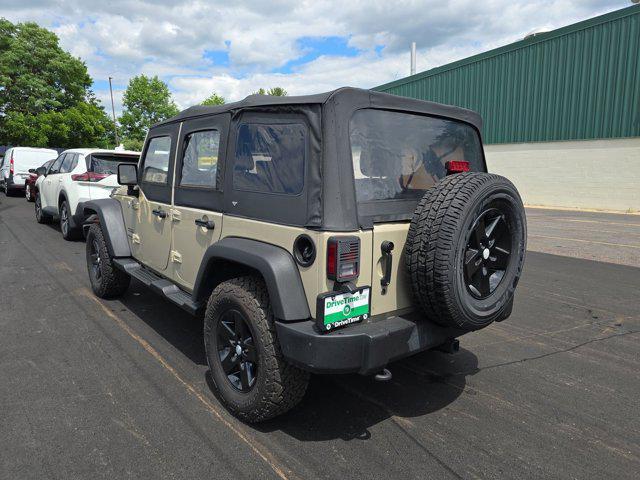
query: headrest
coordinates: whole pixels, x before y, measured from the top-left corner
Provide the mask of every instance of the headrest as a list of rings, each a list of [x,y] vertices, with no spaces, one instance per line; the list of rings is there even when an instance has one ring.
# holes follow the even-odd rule
[[[384,177],[397,175],[400,160],[393,154],[387,150],[371,145],[361,150],[360,157],[360,168],[363,175],[370,177]]]
[[[252,171],[255,167],[255,163],[253,157],[247,144],[241,144],[237,152],[234,166],[234,170],[248,171]]]

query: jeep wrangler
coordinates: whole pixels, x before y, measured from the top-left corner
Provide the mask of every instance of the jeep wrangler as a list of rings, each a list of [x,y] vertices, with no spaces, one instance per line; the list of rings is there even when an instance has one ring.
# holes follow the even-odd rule
[[[302,399],[311,373],[358,373],[388,380],[390,362],[431,348],[455,351],[459,336],[509,317],[526,250],[526,220],[521,198],[510,180],[487,172],[481,137],[481,117],[470,110],[346,87],[324,94],[295,97],[248,96],[244,101],[218,106],[194,106],[150,129],[138,164],[119,164],[117,186],[110,198],[85,202],[86,257],[92,290],[101,298],[114,298],[126,292],[131,276],[189,312],[204,315],[204,343],[212,380],[220,399],[233,414],[248,422],[260,422],[288,411]]]

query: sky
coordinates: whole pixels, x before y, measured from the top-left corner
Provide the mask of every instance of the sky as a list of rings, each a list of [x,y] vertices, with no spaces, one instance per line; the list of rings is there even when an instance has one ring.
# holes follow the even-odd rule
[[[33,21],[56,32],[63,48],[85,61],[94,82],[93,90],[106,107],[110,107],[108,77],[113,77],[116,114],[120,113],[122,94],[130,78],[138,74],[157,75],[167,83],[178,106],[184,108],[200,102],[214,92],[231,101],[238,100],[262,87],[282,86],[292,95],[317,93],[343,86],[369,88],[407,76],[410,68],[410,43],[417,42],[417,72],[426,70],[521,39],[532,30],[542,28],[553,29],[631,5],[630,0],[537,0],[527,1],[485,0],[359,1],[255,0],[211,1],[57,0],[0,0],[0,15],[14,22]]]

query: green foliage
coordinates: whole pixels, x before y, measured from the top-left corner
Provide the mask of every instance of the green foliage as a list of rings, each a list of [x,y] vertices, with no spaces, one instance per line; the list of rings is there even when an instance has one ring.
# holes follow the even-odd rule
[[[265,91],[265,89],[261,88],[257,91],[253,93],[259,95],[281,96],[287,96],[288,94],[286,90],[284,88],[280,87],[273,87]]]
[[[141,151],[143,146],[144,141],[137,139],[126,138],[122,139],[122,141],[123,146],[124,144],[125,149],[135,151]]]
[[[201,101],[201,105],[221,105],[225,104],[225,99],[221,96],[214,92],[207,98],[202,102]]]
[[[56,35],[34,23],[13,24],[5,19],[0,19],[0,144],[59,147],[63,148],[89,146],[107,147],[113,128],[104,111],[97,103],[90,89],[92,81],[83,62],[61,49]]]
[[[123,100],[124,111],[119,120],[123,135],[127,141],[138,140],[142,143],[150,126],[177,114],[179,110],[173,101],[167,84],[156,76],[152,77],[141,75],[132,78],[129,82],[128,86],[124,93]]]

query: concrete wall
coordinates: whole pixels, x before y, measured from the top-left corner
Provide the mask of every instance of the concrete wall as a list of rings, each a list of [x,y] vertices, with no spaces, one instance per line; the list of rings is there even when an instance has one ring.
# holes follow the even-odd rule
[[[640,137],[626,139],[573,141],[485,145],[485,149],[489,171],[502,175],[512,180],[521,193],[525,204],[532,205],[640,212]]]

